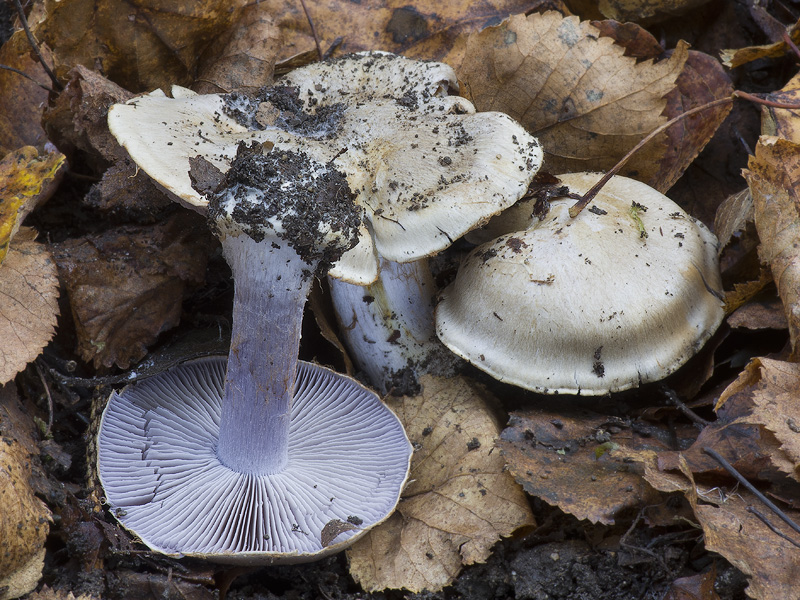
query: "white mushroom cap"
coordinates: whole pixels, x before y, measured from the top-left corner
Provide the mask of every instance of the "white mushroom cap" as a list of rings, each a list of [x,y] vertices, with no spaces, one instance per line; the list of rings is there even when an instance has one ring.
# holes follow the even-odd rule
[[[573,220],[567,212],[574,199],[555,199],[544,221],[531,216],[531,203],[521,203],[497,218],[507,233],[474,249],[463,263],[453,284],[444,290],[436,311],[437,333],[447,347],[497,379],[537,392],[597,395],[623,390],[666,377],[697,352],[715,331],[724,316],[715,238],[704,226],[663,195],[641,182],[618,176],[611,179],[586,210]],[[602,175],[594,172],[558,176],[571,191],[583,195]]]
[[[384,53],[366,53],[298,69],[277,85],[291,84],[298,94],[295,107],[288,96],[273,97],[267,89],[259,101],[234,94],[199,96],[181,88],[173,88],[173,99],[159,93],[137,98],[109,109],[109,128],[140,168],[185,204],[203,212],[208,200],[192,188],[189,176],[189,158],[200,155],[225,173],[240,141],[272,144],[275,150],[301,151],[321,163],[331,162],[346,175],[351,189],[357,194],[356,202],[364,208],[367,225],[362,228],[359,243],[331,269],[330,275],[359,285],[374,282],[378,272],[376,249],[387,259],[407,262],[439,252],[470,229],[509,206],[524,193],[543,156],[537,142],[521,126],[502,113],[476,113],[471,103],[461,97],[442,97],[443,92],[456,85],[452,69],[439,63],[415,61]],[[304,129],[290,126],[293,117],[315,121],[315,127]]]
[[[412,449],[398,419],[375,394],[353,380],[316,365],[300,362],[290,427],[288,467],[270,476],[237,473],[220,462],[215,451],[218,432],[226,362],[225,357],[213,357],[188,363],[113,393],[104,412],[98,444],[98,471],[110,509],[117,519],[154,551],[177,556],[184,555],[237,564],[293,563],[314,560],[342,549],[393,512],[406,478]]]

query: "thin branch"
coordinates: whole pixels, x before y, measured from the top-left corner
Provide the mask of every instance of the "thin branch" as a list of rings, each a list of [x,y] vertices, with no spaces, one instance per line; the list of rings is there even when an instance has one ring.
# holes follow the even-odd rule
[[[576,217],[594,198],[597,194],[608,181],[621,170],[621,169],[635,153],[656,136],[674,124],[692,115],[714,107],[733,102],[734,96],[723,98],[689,110],[668,121],[654,130],[646,136],[638,143],[588,191],[583,196],[583,198],[569,209],[569,213],[572,218]]]
[[[763,494],[759,491],[726,460],[718,453],[710,447],[703,447],[703,451],[713,458],[741,484],[757,497],[763,503],[796,532],[800,534],[800,527],[776,505]]]
[[[302,7],[310,26],[312,34],[314,39],[319,60],[322,61],[323,59],[323,51],[322,53],[320,42],[316,28],[308,10],[306,5],[305,0],[300,0]]]
[[[20,21],[28,39],[29,43],[37,56],[39,61],[47,74],[53,83],[54,87],[58,90],[63,90],[63,86],[58,80],[55,75],[47,64],[30,29],[22,6],[20,0],[14,0],[18,15]]]
[[[783,35],[783,40],[786,44],[792,51],[795,55],[796,58],[800,58],[800,50],[794,42],[788,32],[788,31],[784,30]]]
[[[660,388],[661,392],[665,395],[668,401],[695,424],[698,428],[702,429],[710,424],[710,421],[708,421],[699,416],[684,403],[680,399],[675,391],[665,385],[661,385]]]
[[[51,393],[43,372],[38,362],[34,362],[34,366],[44,388],[48,402],[48,417],[47,426],[44,437],[49,438],[51,434],[54,420],[54,406]]]
[[[49,92],[53,91],[52,89],[44,85],[26,73],[18,69],[6,65],[0,64],[0,69],[7,70],[13,72],[22,76],[28,79],[43,89]]]
[[[800,543],[793,540],[788,536],[782,532],[777,529],[765,516],[752,506],[749,506],[745,509],[749,512],[753,514],[758,518],[770,529],[777,535],[800,549]]]

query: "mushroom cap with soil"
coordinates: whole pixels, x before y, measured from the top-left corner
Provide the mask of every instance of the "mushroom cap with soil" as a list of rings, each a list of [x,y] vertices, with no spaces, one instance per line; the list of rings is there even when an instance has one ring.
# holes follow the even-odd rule
[[[495,238],[472,250],[461,266],[454,282],[442,292],[436,311],[437,334],[448,348],[499,380],[541,393],[600,395],[632,388],[667,377],[698,351],[713,334],[724,316],[715,236],[664,195],[637,181],[616,175],[602,189],[590,205],[573,220],[567,213],[573,199],[554,199],[544,220],[532,215],[531,202],[522,202],[488,223]],[[558,176],[571,192],[583,195],[602,175],[594,172]]]
[[[183,88],[173,87],[172,99],[159,92],[110,107],[109,128],[140,168],[183,203],[204,213],[209,199],[191,185],[189,159],[200,155],[224,173],[230,166],[240,142],[259,142],[277,149],[304,153],[343,172],[365,216],[357,245],[344,253],[329,274],[354,284],[368,284],[378,276],[378,254],[391,261],[406,262],[438,253],[476,225],[511,205],[526,189],[543,156],[536,140],[505,114],[493,112],[478,113],[465,98],[444,95],[450,89],[458,89],[453,69],[440,63],[410,60],[393,54],[374,52],[353,55],[298,69],[254,97],[237,94],[197,95]]]

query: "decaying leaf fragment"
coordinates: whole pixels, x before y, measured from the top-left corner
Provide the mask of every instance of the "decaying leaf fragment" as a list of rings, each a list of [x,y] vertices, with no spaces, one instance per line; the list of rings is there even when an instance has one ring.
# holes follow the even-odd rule
[[[504,472],[504,460],[494,446],[500,423],[491,411],[484,388],[464,378],[440,378],[427,375],[420,380],[422,393],[414,397],[391,398],[386,401],[400,418],[415,449],[408,483],[396,512],[389,520],[372,530],[348,550],[351,574],[365,590],[375,591],[387,588],[405,588],[413,592],[438,590],[452,582],[464,565],[486,561],[493,544],[521,527],[533,524],[533,517],[524,494],[509,474]]]
[[[617,514],[624,510],[658,502],[661,497],[643,480],[641,468],[626,459],[631,451],[647,448],[667,448],[654,437],[642,438],[620,419],[592,413],[557,410],[530,409],[512,413],[508,428],[503,431],[499,445],[510,471],[527,492],[581,519],[587,519],[593,523],[613,524]]]
[[[203,220],[196,214],[183,211],[160,225],[140,227],[130,226],[107,230],[103,233],[72,239],[56,245],[54,253],[67,290],[78,337],[78,351],[85,361],[93,361],[96,367],[117,365],[124,369],[145,355],[147,346],[162,332],[176,325],[180,316],[184,291],[188,285],[197,285],[204,280],[206,260],[215,246]]]
[[[0,600],[16,598],[33,590],[41,577],[45,552],[44,543],[49,530],[50,512],[44,503],[36,497],[29,481],[32,475],[31,458],[36,451],[35,426],[31,417],[25,413],[19,405],[15,386],[11,382],[0,389],[0,508]]]
[[[522,123],[541,143],[545,152],[545,168],[554,173],[608,170],[642,138],[664,122],[665,95],[672,90],[688,56],[688,45],[681,42],[668,60],[638,62],[588,22],[581,22],[575,17],[563,18],[559,13],[549,12],[544,14],[516,15],[501,24],[471,35],[467,43],[465,58],[457,71],[465,95],[473,101],[479,111],[494,110],[505,112]],[[621,172],[646,183],[655,176],[666,151],[666,136],[660,136],[644,147]]]
[[[33,146],[26,146],[6,155],[0,162],[0,263],[2,263],[8,249],[9,243],[26,217],[34,208],[48,199],[57,186],[62,175],[65,164],[65,156],[57,151],[40,155]]]
[[[779,41],[768,45],[755,46],[737,49],[726,49],[721,51],[720,54],[724,65],[730,68],[734,68],[759,59],[768,58],[779,58],[791,50],[785,41]],[[799,21],[786,30],[794,44],[800,43],[800,21]]]
[[[599,0],[598,7],[604,16],[620,21],[646,22],[650,23],[667,19],[680,15],[709,1],[707,0],[660,0],[655,2],[651,0]]]
[[[767,136],[776,136],[800,145],[800,110],[779,108],[764,106],[762,110],[762,123],[761,134]],[[797,105],[800,101],[800,73],[798,73],[780,90],[768,95],[768,100],[789,105]]]
[[[59,311],[57,302],[59,285],[55,263],[46,247],[35,240],[36,233],[28,228],[21,228],[0,269],[0,339],[4,340],[0,348],[0,383],[8,382],[31,361],[35,359],[54,334]]]
[[[796,360],[800,354],[800,250],[796,241],[800,238],[800,145],[781,138],[762,136],[757,144],[755,156],[750,158],[747,169],[744,173],[753,197],[755,225],[760,239],[759,254],[762,263],[769,266],[783,304],[788,322],[792,348],[792,357]]]

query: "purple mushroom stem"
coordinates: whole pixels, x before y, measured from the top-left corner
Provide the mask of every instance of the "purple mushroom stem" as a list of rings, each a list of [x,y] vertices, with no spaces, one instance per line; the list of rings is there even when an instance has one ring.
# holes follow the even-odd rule
[[[286,465],[291,406],[298,359],[303,311],[317,264],[307,264],[290,245],[266,239],[258,243],[246,235],[224,237],[222,244],[225,256],[232,270],[235,284],[232,336],[227,369],[217,452],[220,461],[235,471],[259,475],[279,473]]]

